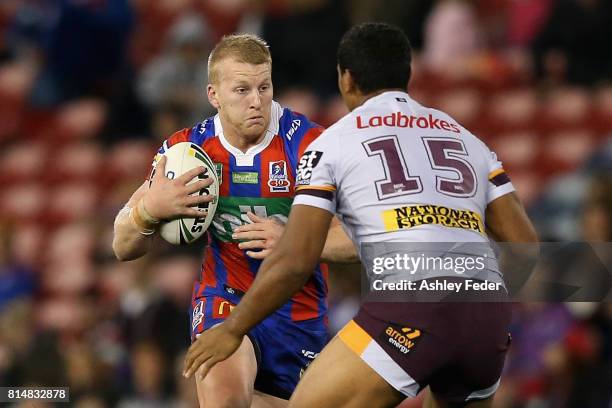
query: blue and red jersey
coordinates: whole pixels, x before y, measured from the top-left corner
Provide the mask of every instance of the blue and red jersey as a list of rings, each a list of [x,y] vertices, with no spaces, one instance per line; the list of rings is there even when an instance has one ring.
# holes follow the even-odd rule
[[[166,149],[179,142],[193,142],[202,147],[216,165],[220,184],[218,206],[212,223],[208,231],[210,241],[203,260],[201,280],[194,288],[194,299],[213,295],[227,298],[228,294],[238,296],[249,289],[258,271],[261,261],[248,257],[244,251],[238,248],[238,241],[232,239],[232,233],[235,228],[250,221],[246,215],[249,211],[261,216],[274,216],[287,220],[294,196],[295,171],[299,159],[307,146],[320,135],[323,129],[304,116],[273,102],[270,125],[263,141],[244,153],[230,145],[225,138],[218,115],[207,119],[191,128],[178,131],[165,141],[158,153],[164,153]],[[293,321],[302,321],[326,316],[327,266],[321,263],[302,289],[276,313]]]

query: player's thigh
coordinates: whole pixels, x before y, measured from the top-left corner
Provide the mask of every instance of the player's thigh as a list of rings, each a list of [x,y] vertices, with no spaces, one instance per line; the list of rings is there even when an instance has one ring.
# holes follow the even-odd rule
[[[493,396],[483,399],[477,400],[473,400],[463,403],[454,404],[446,402],[436,396],[431,390],[427,390],[427,393],[424,399],[423,408],[456,408],[460,407],[471,408],[491,408],[493,403]]]
[[[344,408],[392,408],[401,402],[405,397],[392,387],[363,361],[360,357],[347,347],[339,338],[335,337],[324,349],[305,372],[304,376],[299,383],[289,403],[289,408]]]
[[[253,397],[251,408],[286,408],[288,405],[288,401],[265,393],[260,392],[255,389]]]
[[[201,408],[229,408],[250,407],[253,395],[253,386],[257,371],[257,363],[253,346],[250,340],[246,335],[241,345],[235,353],[226,360],[215,365],[202,381],[196,373],[196,384],[199,403]]]

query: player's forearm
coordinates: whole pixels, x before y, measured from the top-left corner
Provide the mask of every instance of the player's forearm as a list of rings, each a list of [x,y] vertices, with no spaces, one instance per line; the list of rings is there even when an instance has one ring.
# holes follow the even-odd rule
[[[132,195],[124,207],[121,209],[116,217],[114,225],[114,233],[112,246],[114,253],[118,260],[123,261],[128,261],[136,259],[142,256],[148,252],[152,238],[151,235],[158,225],[150,222],[151,217],[143,206],[143,200],[149,188],[149,182],[145,181]]]
[[[360,261],[357,251],[353,243],[344,230],[341,224],[337,223],[330,228],[328,234],[321,256],[321,262],[332,263],[359,263]]]
[[[539,258],[540,250],[537,233],[526,212],[515,193],[511,193],[496,199],[487,206],[486,214],[487,230],[490,236],[498,242],[503,243],[500,247],[501,253],[499,257],[499,262],[509,293],[514,294],[520,291],[529,278]]]
[[[127,207],[119,213],[116,219],[114,227],[114,233],[112,246],[114,253],[118,260],[123,261],[128,261],[136,259],[146,254],[149,249],[152,237],[141,234],[129,214],[129,207]]]

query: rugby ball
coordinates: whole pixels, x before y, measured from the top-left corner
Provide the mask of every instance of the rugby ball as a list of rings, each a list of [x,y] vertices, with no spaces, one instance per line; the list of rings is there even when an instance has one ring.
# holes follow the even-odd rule
[[[194,193],[191,195],[212,195],[216,198],[210,202],[200,204],[197,208],[202,211],[207,211],[207,214],[200,218],[179,218],[169,221],[162,221],[159,230],[160,235],[168,242],[175,245],[183,245],[192,243],[204,235],[212,221],[217,207],[219,188],[219,183],[216,171],[216,166],[202,148],[196,144],[189,142],[180,142],[167,149],[163,155],[166,156],[165,172],[168,179],[174,179],[199,166],[204,166],[205,171],[197,177],[190,181],[188,185],[202,179],[213,178],[213,183],[209,186]],[[160,159],[162,155],[157,155],[155,163]]]

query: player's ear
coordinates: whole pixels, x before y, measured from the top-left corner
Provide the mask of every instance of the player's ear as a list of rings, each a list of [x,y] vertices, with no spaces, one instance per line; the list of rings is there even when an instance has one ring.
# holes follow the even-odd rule
[[[214,85],[208,83],[207,88],[207,93],[208,99],[210,103],[215,109],[219,109],[220,108],[220,104],[218,100],[216,89]]]
[[[355,83],[353,77],[348,69],[341,70],[339,66],[337,67],[338,73],[338,82],[341,93],[346,94],[354,92],[355,88]]]

